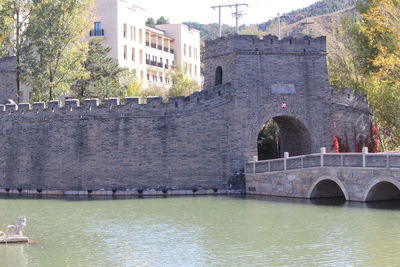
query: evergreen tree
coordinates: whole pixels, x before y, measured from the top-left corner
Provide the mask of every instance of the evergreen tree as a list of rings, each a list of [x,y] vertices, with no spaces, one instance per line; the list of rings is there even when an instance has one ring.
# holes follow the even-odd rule
[[[146,25],[152,27],[154,27],[156,23],[155,22],[153,18],[151,17],[149,17],[146,21]]]
[[[86,71],[85,75],[82,75],[75,83],[72,87],[72,92],[78,99],[91,98],[97,98],[102,99],[110,97],[123,97],[125,94],[125,88],[120,83],[120,77],[123,73],[123,69],[119,67],[117,63],[110,57],[108,55],[111,49],[110,47],[104,47],[97,41],[89,41],[89,50],[84,63],[83,66]]]
[[[158,18],[155,24],[159,25],[160,24],[168,24],[170,23],[168,18],[167,20],[164,16],[160,16],[162,17]]]

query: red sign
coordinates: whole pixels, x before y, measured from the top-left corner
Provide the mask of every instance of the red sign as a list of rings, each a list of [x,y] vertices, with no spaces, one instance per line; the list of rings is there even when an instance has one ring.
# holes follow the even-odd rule
[[[287,103],[283,101],[280,103],[281,108],[286,109],[287,107]]]

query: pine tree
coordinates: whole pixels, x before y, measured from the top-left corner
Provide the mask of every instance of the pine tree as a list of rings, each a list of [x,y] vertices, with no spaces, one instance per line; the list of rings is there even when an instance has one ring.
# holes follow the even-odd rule
[[[73,95],[80,99],[89,98],[97,98],[102,99],[110,97],[124,97],[126,89],[120,84],[120,76],[123,72],[123,69],[119,67],[117,63],[110,57],[108,55],[111,49],[110,47],[104,47],[97,41],[89,41],[89,49],[86,60],[83,64],[86,74],[79,78],[72,87]]]

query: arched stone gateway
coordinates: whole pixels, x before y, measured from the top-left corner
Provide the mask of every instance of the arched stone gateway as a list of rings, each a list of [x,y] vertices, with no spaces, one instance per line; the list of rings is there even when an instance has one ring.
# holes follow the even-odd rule
[[[334,178],[327,178],[323,177],[319,179],[311,186],[311,187],[307,197],[310,198],[343,198],[347,200],[349,200],[348,194],[344,186],[338,179]]]
[[[364,195],[364,197],[363,201],[374,201],[395,200],[400,200],[400,182],[392,178],[379,178],[370,183]]]
[[[257,143],[258,156],[259,160],[271,159],[283,157],[283,152],[289,152],[290,156],[302,155],[311,153],[311,138],[309,130],[306,127],[300,120],[290,116],[276,116],[267,122],[259,133]]]

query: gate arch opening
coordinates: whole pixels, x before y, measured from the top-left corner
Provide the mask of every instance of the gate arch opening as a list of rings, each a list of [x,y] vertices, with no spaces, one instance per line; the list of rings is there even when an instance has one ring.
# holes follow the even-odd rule
[[[336,182],[329,179],[325,179],[320,181],[314,186],[309,196],[309,198],[313,199],[318,198],[339,198],[346,199],[346,196],[342,189]]]
[[[386,181],[383,181],[376,184],[371,188],[367,194],[365,201],[376,201],[395,200],[400,200],[400,190],[397,186],[390,182]]]
[[[307,154],[311,154],[311,137],[309,131],[303,123],[297,119],[289,116],[278,116],[269,120],[263,127],[259,133],[257,143],[258,159],[261,160],[279,158],[283,157],[284,152],[288,152],[292,156]]]

